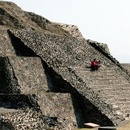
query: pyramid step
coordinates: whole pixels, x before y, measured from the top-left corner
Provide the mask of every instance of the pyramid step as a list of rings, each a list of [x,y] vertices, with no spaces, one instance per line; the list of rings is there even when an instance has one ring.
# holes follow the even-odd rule
[[[82,76],[86,78],[86,79],[93,80],[117,80],[117,79],[121,80],[125,80],[127,79],[123,76],[121,76],[113,74],[114,75],[111,75],[107,76],[109,75],[105,76],[107,75],[103,76],[105,75],[101,75],[94,77],[96,76],[89,77],[88,75]]]
[[[130,108],[126,108],[120,111],[125,114],[126,115],[128,115],[126,116],[130,118]]]
[[[95,73],[92,74],[84,72],[76,72],[76,76],[77,75],[81,77],[85,80],[92,80],[92,81],[97,79],[98,81],[98,79],[101,80],[119,80],[117,79],[122,80],[126,80],[127,82],[127,79],[123,76],[125,75],[120,75],[116,73],[117,74],[113,73],[112,72],[109,76],[107,73],[103,74],[102,73],[96,74],[98,73],[94,74]]]
[[[93,90],[99,93],[110,94],[123,95],[121,94],[125,95],[125,94],[130,92],[130,87],[129,87],[122,89],[123,88],[119,89],[111,88],[99,89],[95,89]]]
[[[104,89],[108,89],[106,88],[110,89],[108,88],[113,89],[120,89],[121,90],[126,88],[127,90],[127,87],[129,91],[130,87],[130,84],[126,83],[127,84],[123,84],[117,83],[119,84],[114,84],[104,85],[106,84],[102,85],[96,85],[98,84],[91,85],[90,83],[90,88],[97,90],[95,89],[99,90],[100,88],[101,90]]]
[[[118,94],[117,96],[113,97],[115,96],[111,97],[113,96],[109,96],[109,99],[108,97],[106,101],[109,103],[113,104],[117,104],[118,106],[118,102],[125,102],[130,101],[130,98],[129,97],[124,95],[126,97],[121,97],[119,98]]]
[[[119,104],[122,109],[126,109],[129,108],[130,110],[130,102],[127,101],[125,102],[120,103],[122,102],[118,103],[117,102],[118,106]]]
[[[123,105],[124,106],[125,105],[130,106],[130,100],[125,101],[121,102],[123,101],[118,101],[118,99],[115,103],[119,105]]]
[[[114,87],[114,86],[109,87],[111,86],[102,88],[100,87],[98,88],[94,88],[93,90],[98,91],[102,91],[106,92],[104,91],[109,92],[114,91],[119,92],[117,91],[121,92],[124,91],[125,93],[125,91],[129,92],[130,90],[130,85],[128,83],[127,85],[125,84],[124,88],[122,84],[122,87],[118,86]]]
[[[120,101],[117,101],[116,99],[116,101],[112,103],[112,105],[117,106],[122,110],[125,110],[130,109],[130,100],[124,102]]]
[[[119,72],[118,75],[115,71],[115,73],[113,72],[107,73],[109,72],[101,72],[103,73],[99,72],[94,72],[80,71],[76,72],[78,71],[75,72],[79,75],[85,75],[87,77],[94,77],[92,78],[102,77],[100,78],[106,77],[107,78],[109,76],[117,76],[115,77],[119,76]],[[120,76],[121,76],[121,75],[120,74]]]
[[[102,85],[107,84],[105,85],[114,84],[120,84],[118,83],[122,84],[126,84],[126,82],[129,82],[123,79],[122,79],[118,80],[120,79],[110,80],[112,79],[108,80],[109,79],[105,80],[106,79],[102,80],[96,79],[94,80],[88,80],[87,83],[92,85],[96,85],[94,84],[99,85],[97,84]],[[84,80],[84,79],[83,78],[83,80]]]
[[[2,107],[0,107],[0,114],[9,113],[13,112],[12,113],[19,111],[20,110],[8,108]]]

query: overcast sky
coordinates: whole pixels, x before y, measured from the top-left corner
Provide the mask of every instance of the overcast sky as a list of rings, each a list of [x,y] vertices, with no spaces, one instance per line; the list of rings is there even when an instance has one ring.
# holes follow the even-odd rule
[[[84,37],[84,38],[93,40],[99,42],[105,43],[108,45],[110,52],[116,59],[122,63],[130,63],[130,0],[9,0],[15,3],[19,6],[24,10],[26,11],[33,12],[42,16],[53,22],[57,22],[61,23],[70,24],[76,25],[79,29]]]

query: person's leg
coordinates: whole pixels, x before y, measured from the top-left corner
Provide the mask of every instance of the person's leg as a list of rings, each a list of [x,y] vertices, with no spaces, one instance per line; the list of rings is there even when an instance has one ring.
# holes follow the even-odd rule
[[[100,65],[97,65],[97,71],[100,67]]]
[[[98,65],[95,65],[95,70],[98,70]]]
[[[92,72],[93,70],[94,72],[95,68],[92,64],[91,69]]]
[[[97,68],[96,65],[94,65],[94,72]]]

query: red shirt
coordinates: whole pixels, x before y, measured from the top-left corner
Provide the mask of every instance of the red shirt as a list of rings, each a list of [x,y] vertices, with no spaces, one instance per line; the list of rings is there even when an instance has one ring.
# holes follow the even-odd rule
[[[97,63],[97,61],[92,61],[91,64],[91,66],[95,66]]]

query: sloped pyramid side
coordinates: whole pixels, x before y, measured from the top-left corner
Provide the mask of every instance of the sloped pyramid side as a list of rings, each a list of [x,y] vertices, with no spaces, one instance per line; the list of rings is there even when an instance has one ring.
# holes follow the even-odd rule
[[[24,42],[24,44],[30,48],[38,55],[51,67],[59,74],[63,77],[63,79],[70,83],[73,87],[77,89],[80,94],[84,96],[88,99],[104,114],[113,122],[113,124],[117,125],[123,120],[125,120],[125,115],[127,115],[127,111],[123,111],[121,110],[125,108],[120,109],[120,104],[117,104],[117,109],[113,108],[116,104],[112,104],[118,99],[114,97],[120,92],[115,93],[117,92],[116,91],[112,86],[118,84],[116,83],[120,81],[118,80],[112,80],[115,81],[111,83],[112,79],[108,82],[106,79],[106,88],[110,86],[110,90],[109,91],[117,94],[110,94],[105,94],[105,98],[103,95],[105,91],[106,90],[102,89],[102,93],[96,90],[96,86],[100,88],[100,84],[96,84],[102,81],[102,79],[96,82],[94,86],[93,87],[92,81],[88,79],[92,73],[88,71],[85,68],[86,65],[89,65],[90,61],[93,57],[97,58],[104,62],[102,64],[102,69],[101,76],[105,73],[109,73],[109,69],[112,68],[111,72],[113,76],[118,73],[118,75],[122,75],[122,77],[128,76],[116,65],[116,64],[106,57],[101,53],[89,45],[87,43],[85,40],[80,40],[80,41],[74,38],[64,37],[52,35],[43,34],[39,34],[39,35],[34,32],[11,30],[13,34]],[[128,80],[124,78],[125,85],[123,88],[123,83],[122,83],[115,88],[118,89],[125,89],[126,91],[127,93],[126,86],[128,90],[129,82]],[[121,93],[119,96],[119,100],[123,97],[124,100],[127,100],[127,95],[126,97],[121,96]],[[84,73],[79,74],[77,70],[86,72],[86,74]],[[88,76],[88,78],[83,78],[84,76]],[[108,70],[108,72],[106,71],[104,70]],[[111,101],[108,100],[111,99]]]
[[[1,20],[1,35],[3,31],[5,36],[2,40],[1,55],[5,56],[12,55],[19,55],[16,52],[21,46],[22,43],[31,50],[37,55],[34,56],[40,56],[41,59],[58,74],[68,83],[70,83],[72,88],[76,89],[79,93],[87,99],[95,106],[111,121],[113,125],[118,125],[124,120],[130,119],[129,112],[130,114],[129,93],[129,75],[126,74],[119,65],[115,64],[114,60],[108,57],[103,55],[103,53],[88,44],[88,41],[82,38],[79,40],[73,37],[74,35],[67,31],[66,30],[66,25],[62,25],[60,26],[55,24],[44,18],[33,13],[24,12],[18,7],[15,4],[7,2],[8,3],[0,2],[0,6],[1,12],[0,10]],[[86,66],[89,66],[90,62],[94,58],[102,60],[102,66],[100,71],[96,73],[92,73]],[[6,29],[11,29],[8,31],[9,35],[13,35],[23,42],[15,41],[18,48],[11,48],[9,38],[5,30]],[[20,86],[25,87],[22,83],[21,76],[19,68],[17,68],[14,72],[17,76],[17,81],[20,81]],[[10,62],[13,67],[18,66],[14,63],[13,59],[9,58],[13,62]],[[29,57],[33,53],[30,51]],[[24,55],[24,56],[28,56],[27,53]],[[20,30],[13,30],[14,28]],[[19,52],[20,56],[23,55]],[[25,93],[24,89],[20,89],[24,91]],[[59,89],[59,86],[56,87]],[[21,63],[21,59],[19,58]]]

